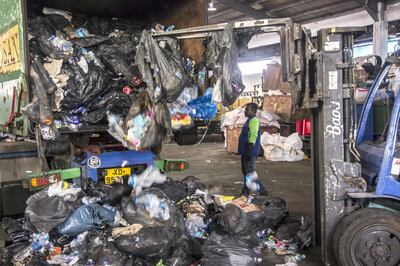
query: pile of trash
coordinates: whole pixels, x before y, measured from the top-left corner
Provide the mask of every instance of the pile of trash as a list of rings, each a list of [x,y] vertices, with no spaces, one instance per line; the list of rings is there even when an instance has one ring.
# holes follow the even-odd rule
[[[8,236],[2,259],[3,265],[166,265],[186,266],[195,265],[249,266],[259,264],[262,260],[261,250],[266,248],[278,254],[287,256],[284,261],[304,258],[298,251],[309,245],[311,238],[311,222],[305,218],[289,216],[284,200],[262,196],[239,197],[215,195],[208,193],[207,187],[194,177],[190,176],[176,182],[162,174],[156,168],[150,167],[143,174],[131,176],[127,182],[108,185],[101,183],[90,183],[80,187],[64,182],[55,183],[28,198],[24,219],[3,218],[2,225]]]
[[[160,144],[164,136],[172,130],[193,126],[193,119],[212,119],[217,111],[216,101],[227,105],[232,104],[244,89],[241,74],[237,64],[239,54],[244,49],[255,31],[241,29],[233,32],[233,23],[229,24],[224,31],[211,34],[206,41],[206,51],[202,62],[197,63],[183,55],[177,39],[166,37],[156,39],[152,33],[167,28],[158,24],[154,29],[140,22],[123,19],[90,17],[49,8],[44,8],[41,14],[29,14],[28,25],[30,64],[29,74],[33,97],[32,101],[21,111],[39,126],[42,138],[46,140],[56,140],[60,128],[76,131],[86,126],[97,125],[109,125],[109,132],[127,148],[135,150],[151,148]],[[205,85],[210,78],[216,80],[215,85],[198,98],[198,88]],[[173,29],[169,26],[166,31]]]
[[[33,95],[33,101],[22,110],[34,122],[40,125],[43,139],[56,139],[58,128],[67,127],[74,131],[87,124],[98,124],[106,120],[106,111],[126,117],[132,105],[132,97],[145,87],[138,68],[133,64],[142,31],[146,28],[143,24],[120,19],[107,19],[74,15],[66,11],[44,8],[42,15],[30,14],[28,21],[29,49],[31,64],[29,72]]]

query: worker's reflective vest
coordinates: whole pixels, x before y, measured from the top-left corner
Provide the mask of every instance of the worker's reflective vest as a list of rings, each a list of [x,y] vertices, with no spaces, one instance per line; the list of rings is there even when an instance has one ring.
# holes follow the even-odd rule
[[[249,123],[252,118],[258,119],[258,118],[254,116],[249,118],[248,119],[242,129],[239,139],[238,150],[238,154],[243,155],[241,156],[245,155],[246,149],[246,147],[248,143],[249,135],[248,137],[249,131]],[[255,143],[253,148],[251,156],[256,157],[259,155],[260,151],[260,128],[258,128],[258,135]]]

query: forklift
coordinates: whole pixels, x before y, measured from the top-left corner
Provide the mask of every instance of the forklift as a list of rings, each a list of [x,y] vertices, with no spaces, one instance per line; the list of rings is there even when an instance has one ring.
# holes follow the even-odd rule
[[[377,75],[368,95],[358,125],[355,121],[354,83],[354,67],[352,53],[354,39],[365,32],[365,28],[353,27],[319,29],[316,41],[312,41],[310,31],[289,19],[269,19],[263,20],[235,22],[234,29],[257,28],[264,33],[274,32],[280,35],[283,82],[289,82],[293,101],[293,111],[300,109],[310,109],[312,114],[311,119],[311,155],[313,174],[314,244],[321,246],[321,257],[324,264],[345,266],[356,265],[398,265],[400,261],[400,182],[398,178],[400,170],[400,146],[396,143],[400,114],[400,94],[395,100],[385,140],[378,143],[365,140],[366,122],[371,112],[371,107],[379,86],[386,77],[389,69],[394,64],[400,64],[400,59],[394,56],[388,58]],[[223,30],[227,23],[179,30],[166,33],[155,33],[155,37],[170,36],[182,39],[207,37],[211,32]]]

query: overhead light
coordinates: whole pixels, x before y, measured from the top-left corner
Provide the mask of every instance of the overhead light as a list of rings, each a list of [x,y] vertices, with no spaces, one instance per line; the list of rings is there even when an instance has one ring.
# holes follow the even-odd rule
[[[217,10],[215,7],[213,2],[211,1],[208,6],[208,11],[212,12]]]

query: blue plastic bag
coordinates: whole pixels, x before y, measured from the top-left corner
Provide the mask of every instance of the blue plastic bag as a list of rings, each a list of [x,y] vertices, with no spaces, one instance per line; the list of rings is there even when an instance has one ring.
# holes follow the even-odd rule
[[[218,110],[217,109],[217,105],[213,102],[212,97],[212,88],[207,89],[207,90],[204,95],[197,98],[189,102],[188,105],[192,109],[190,115],[191,117],[206,120],[210,120],[215,117],[216,114]]]
[[[62,235],[76,236],[84,232],[110,224],[114,222],[115,216],[115,212],[97,204],[87,204],[79,207],[68,219],[58,226],[58,230]]]

